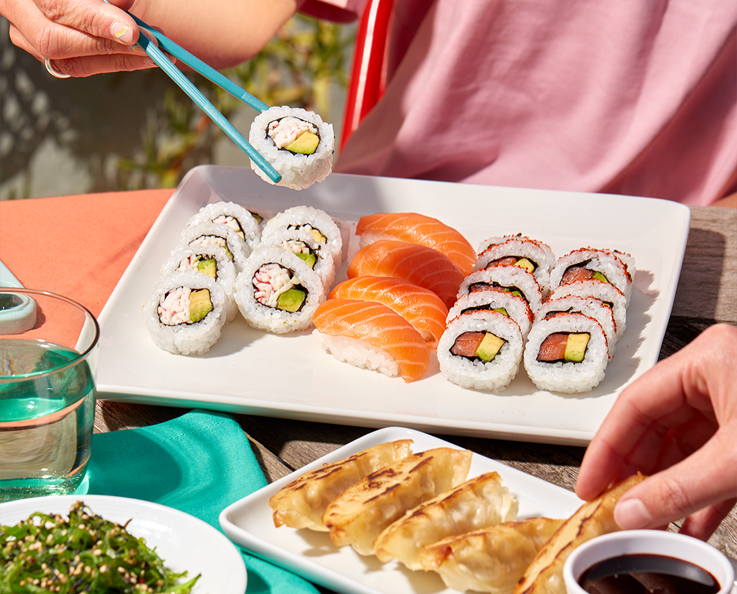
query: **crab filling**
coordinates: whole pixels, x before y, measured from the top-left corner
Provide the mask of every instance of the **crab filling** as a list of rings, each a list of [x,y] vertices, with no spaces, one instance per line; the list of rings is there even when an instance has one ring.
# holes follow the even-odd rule
[[[317,255],[308,244],[300,240],[294,239],[288,239],[283,242],[283,247],[296,255],[306,263],[307,263],[313,270],[317,261]]]
[[[227,242],[225,238],[215,235],[202,235],[192,240],[189,244],[191,246],[209,246],[213,245],[224,249],[229,259],[233,260],[234,256],[228,248]]]
[[[214,257],[207,255],[191,255],[182,260],[178,266],[177,271],[195,270],[202,272],[215,279],[217,279],[217,262]]]
[[[158,313],[161,323],[168,326],[174,326],[197,323],[206,317],[213,308],[209,289],[192,289],[188,287],[179,287],[169,291],[161,298],[158,308]]]
[[[489,332],[479,331],[461,333],[456,339],[450,350],[451,354],[470,359],[478,359],[484,362],[488,362],[492,361],[507,341]]]
[[[298,277],[290,270],[276,263],[268,263],[261,266],[256,272],[252,280],[255,299],[260,303],[265,306],[290,312],[298,312],[304,304],[307,296],[307,290],[301,285]]]
[[[242,239],[246,239],[245,233],[238,219],[230,215],[220,214],[211,221],[216,224],[222,224],[226,226],[236,232]]]
[[[267,134],[273,141],[278,149],[284,149],[293,153],[306,154],[313,154],[316,152],[320,139],[317,126],[304,120],[291,116],[287,116],[270,122],[267,128]]]

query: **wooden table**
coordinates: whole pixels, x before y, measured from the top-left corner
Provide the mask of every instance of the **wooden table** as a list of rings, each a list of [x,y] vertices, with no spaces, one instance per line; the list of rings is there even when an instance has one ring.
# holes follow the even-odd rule
[[[0,202],[0,257],[24,285],[74,295],[97,315],[172,191],[160,190]],[[737,209],[692,207],[692,222],[677,294],[660,356],[665,357],[679,350],[707,327],[717,322],[737,323]],[[372,429],[242,415],[236,415],[238,421],[250,439],[266,477],[272,481],[371,431]],[[573,491],[584,449],[579,447],[535,444],[469,437],[441,436],[452,442]],[[97,406],[95,428],[100,432],[150,425],[184,414],[185,409],[101,401]],[[733,556],[737,556],[737,513],[734,509],[709,542]]]

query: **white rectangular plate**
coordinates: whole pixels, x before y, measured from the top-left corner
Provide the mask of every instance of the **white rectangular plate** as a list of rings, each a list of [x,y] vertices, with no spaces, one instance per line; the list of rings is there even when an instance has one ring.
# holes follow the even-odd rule
[[[405,426],[427,431],[552,443],[583,445],[590,441],[621,389],[657,361],[674,298],[689,229],[690,211],[686,206],[667,201],[630,197],[506,188],[333,174],[324,182],[299,192],[265,184],[250,169],[200,166],[187,175],[161,213],[101,313],[101,344],[98,374],[100,398],[208,409],[368,427]],[[325,353],[307,331],[279,337],[252,329],[240,318],[226,326],[219,342],[203,357],[174,356],[155,347],[147,332],[141,308],[155,285],[159,269],[167,259],[188,219],[206,203],[230,200],[252,208],[275,212],[301,204],[325,209],[331,215],[353,223],[367,213],[412,211],[435,217],[461,231],[475,247],[488,237],[519,232],[549,244],[557,257],[579,247],[613,248],[634,255],[638,267],[625,332],[600,386],[582,395],[563,395],[537,390],[523,370],[500,395],[465,390],[447,381],[439,374],[435,356],[425,377],[411,384],[341,363]],[[339,269],[336,282],[345,279],[346,264]],[[358,249],[353,238],[350,256]]]
[[[251,552],[327,588],[347,594],[405,594],[418,593],[449,594],[455,591],[446,588],[440,577],[432,572],[410,571],[397,562],[382,564],[373,556],[363,557],[354,552],[351,547],[338,548],[333,545],[327,533],[274,526],[270,507],[268,503],[270,497],[296,477],[290,475],[279,480],[226,508],[220,515],[220,524],[226,535],[237,544]],[[519,500],[519,519],[542,516],[564,520],[574,513],[582,503],[574,494],[562,488],[474,453],[469,478],[488,472],[497,471],[501,475],[503,483]],[[326,463],[333,463],[374,445],[399,439],[412,439],[414,453],[437,447],[458,447],[450,443],[414,430],[392,427],[373,432],[300,469],[298,474],[310,471]]]

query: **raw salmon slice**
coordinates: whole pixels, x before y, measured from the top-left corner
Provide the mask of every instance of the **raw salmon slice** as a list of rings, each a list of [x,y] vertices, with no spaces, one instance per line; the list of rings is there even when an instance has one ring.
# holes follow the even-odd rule
[[[361,249],[353,259],[347,271],[348,277],[353,278],[361,276],[378,276],[399,278],[436,293],[448,308],[452,307],[464,276],[458,267],[446,256],[431,248],[417,244],[406,243],[398,240],[380,240]]]
[[[347,280],[337,285],[329,294],[329,299],[348,299],[379,302],[387,306],[408,321],[420,333],[431,348],[437,348],[437,344],[445,329],[448,309],[440,298],[432,291],[398,278],[371,276],[362,276]]]
[[[318,307],[313,317],[313,322],[318,332],[334,336],[342,336],[364,341],[375,347],[382,349],[397,362],[400,376],[407,382],[412,382],[422,377],[429,365],[430,351],[420,333],[408,322],[398,314],[385,305],[375,302],[339,299],[328,299]]]
[[[405,242],[417,244],[432,248],[446,255],[458,268],[465,276],[471,272],[476,261],[477,255],[474,248],[459,231],[434,218],[416,213],[379,213],[360,218],[357,224],[356,235],[360,236],[362,247],[377,240],[386,239],[397,239]]]

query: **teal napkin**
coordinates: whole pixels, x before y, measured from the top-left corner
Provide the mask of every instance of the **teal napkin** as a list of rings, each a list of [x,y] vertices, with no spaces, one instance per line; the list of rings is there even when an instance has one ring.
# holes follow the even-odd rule
[[[199,518],[220,530],[218,516],[223,509],[267,484],[245,434],[236,421],[225,414],[198,410],[154,426],[93,435],[92,454],[88,469],[89,493],[134,498],[154,502],[174,508]],[[317,594],[318,590],[313,585],[290,572],[241,551],[248,571],[247,594],[273,593]]]

